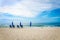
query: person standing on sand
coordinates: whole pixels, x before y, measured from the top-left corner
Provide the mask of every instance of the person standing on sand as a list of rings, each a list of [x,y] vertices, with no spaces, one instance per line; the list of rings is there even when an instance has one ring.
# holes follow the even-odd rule
[[[32,26],[32,22],[30,20],[30,28]]]

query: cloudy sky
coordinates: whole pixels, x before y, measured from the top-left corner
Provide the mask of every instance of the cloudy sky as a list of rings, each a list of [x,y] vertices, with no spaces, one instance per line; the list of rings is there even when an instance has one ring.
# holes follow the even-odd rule
[[[41,0],[43,1],[39,0],[0,0],[0,12],[9,13],[17,16],[30,17],[34,17],[38,15],[40,11],[41,13],[42,11],[50,9],[52,6],[52,4],[48,3],[51,1],[47,0]]]
[[[9,13],[7,14],[9,16],[8,14],[15,16],[15,17],[19,16],[21,18],[21,17],[27,17],[25,19],[27,18],[28,19],[31,20],[32,19],[32,21],[36,21],[36,22],[38,21],[38,22],[48,22],[48,20],[51,22],[51,21],[54,21],[55,22],[55,21],[59,21],[60,20],[60,16],[58,16],[58,15],[60,15],[60,9],[59,8],[60,8],[60,0],[0,0],[0,16],[1,16],[1,18],[5,18],[5,16],[4,17],[3,16],[1,16],[1,14],[3,14],[6,15],[6,13]],[[53,14],[52,14],[52,11],[53,11]],[[46,15],[43,15],[43,14],[46,14]],[[54,16],[54,15],[57,15],[57,16]],[[56,11],[56,13],[54,11]],[[6,17],[7,19],[8,17]],[[30,17],[31,19],[29,19]],[[59,13],[57,14],[57,13]],[[51,15],[53,15],[51,16]],[[57,19],[55,20],[55,19]],[[58,10],[58,11],[57,10]],[[55,13],[55,14],[54,13]],[[12,18],[12,17],[11,18]],[[0,21],[1,21],[1,20]],[[44,21],[45,20],[45,21]]]

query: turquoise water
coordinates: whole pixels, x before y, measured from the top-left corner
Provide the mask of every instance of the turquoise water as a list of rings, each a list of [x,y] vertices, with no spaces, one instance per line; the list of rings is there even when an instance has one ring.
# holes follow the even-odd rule
[[[32,26],[31,27],[60,27],[60,23],[32,23]],[[9,25],[11,24],[0,24],[0,28],[9,28]],[[23,27],[29,27],[31,26],[29,24],[25,24],[25,26],[23,23]],[[16,29],[17,28],[17,24],[15,24]]]

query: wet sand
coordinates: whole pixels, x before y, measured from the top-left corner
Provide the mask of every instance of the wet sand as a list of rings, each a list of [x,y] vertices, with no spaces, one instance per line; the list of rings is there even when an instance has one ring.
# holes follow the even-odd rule
[[[0,28],[0,40],[60,40],[60,28],[55,27],[57,28],[45,27],[43,28]]]

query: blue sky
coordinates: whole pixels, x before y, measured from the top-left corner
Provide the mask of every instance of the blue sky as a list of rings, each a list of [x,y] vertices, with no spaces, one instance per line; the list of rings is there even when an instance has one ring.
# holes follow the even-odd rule
[[[10,20],[10,22],[14,21],[18,21],[27,22],[31,21],[35,23],[41,23],[54,22],[60,22],[59,19],[60,21],[60,0],[0,0],[0,22],[3,22],[8,20],[8,23]]]

